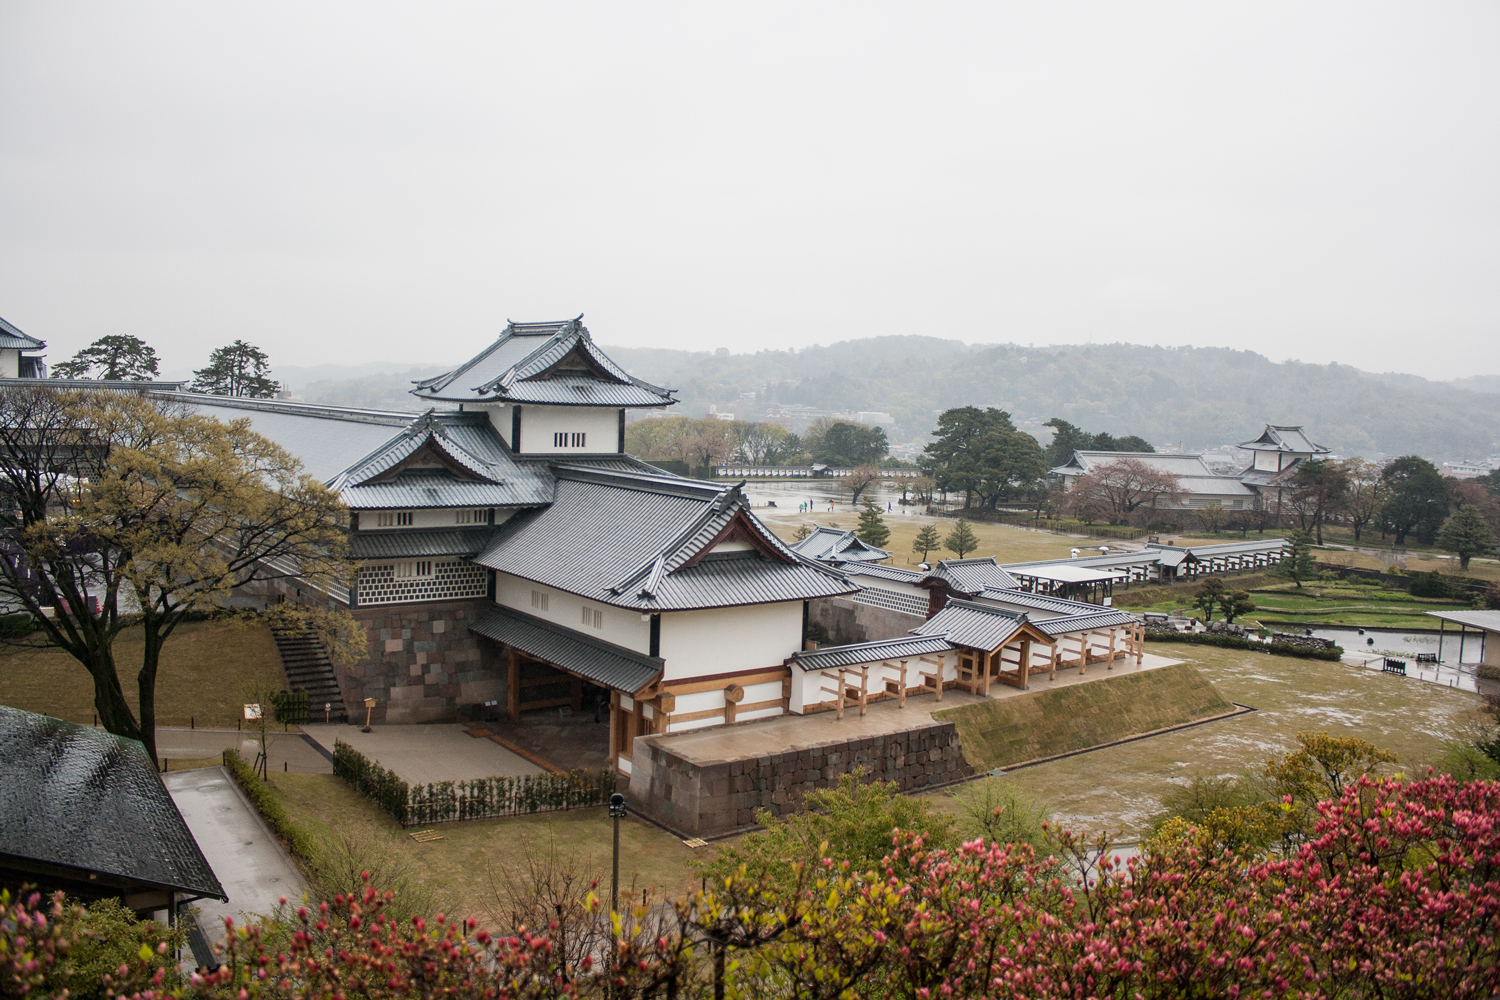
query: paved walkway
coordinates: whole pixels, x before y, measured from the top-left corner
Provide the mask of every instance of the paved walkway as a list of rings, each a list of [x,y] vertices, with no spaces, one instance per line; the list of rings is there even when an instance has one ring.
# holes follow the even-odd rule
[[[303,726],[304,731],[331,753],[336,740],[341,740],[411,784],[427,784],[450,780],[465,780],[499,775],[516,776],[543,773],[543,769],[489,740],[468,736],[467,726],[455,724],[427,724],[376,726],[368,734],[357,727],[339,724]]]
[[[244,916],[273,913],[282,895],[295,902],[304,893],[304,884],[293,864],[221,766],[164,774],[162,779],[192,833],[229,897],[228,904],[206,899],[193,904],[199,909],[199,923],[210,944],[223,940],[225,915],[242,923]]]
[[[172,760],[221,759],[224,749],[236,749],[247,764],[253,763],[260,751],[260,742],[249,733],[229,730],[188,730],[159,728],[156,732],[158,756]],[[286,733],[275,730],[268,733],[267,748],[270,769],[300,773],[332,773],[331,762],[297,732]]]

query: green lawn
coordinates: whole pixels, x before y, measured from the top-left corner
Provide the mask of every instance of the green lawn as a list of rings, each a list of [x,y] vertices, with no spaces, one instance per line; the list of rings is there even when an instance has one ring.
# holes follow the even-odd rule
[[[574,855],[579,868],[600,881],[600,893],[608,893],[613,830],[604,807],[507,818],[437,824],[432,827],[443,839],[419,843],[371,802],[331,775],[271,773],[269,783],[292,817],[321,844],[328,845],[342,830],[359,829],[378,839],[380,849],[397,852],[411,861],[416,879],[431,893],[436,910],[477,919],[490,926],[502,922],[495,902],[505,868],[527,865],[529,852],[536,856],[553,842],[562,856]],[[653,896],[680,896],[700,886],[689,865],[712,857],[715,847],[689,849],[677,837],[639,819],[627,818],[621,824],[621,893],[651,891]]]
[[[267,672],[284,682],[280,658],[269,630],[260,624],[221,622],[188,622],[178,628],[163,648],[156,686],[157,724],[164,727],[234,728],[242,712],[244,686],[250,679]],[[26,649],[0,645],[0,703],[86,725],[94,720],[93,679],[75,659],[58,649]],[[116,662],[126,699],[133,711],[139,709],[136,679],[144,649],[140,628],[124,630],[115,643]]]
[[[1351,585],[1343,582],[1306,581],[1301,588],[1290,582],[1282,582],[1266,574],[1253,574],[1240,577],[1231,575],[1223,578],[1230,588],[1249,590],[1257,610],[1240,620],[1247,623],[1260,620],[1307,622],[1357,626],[1383,626],[1401,628],[1434,628],[1435,622],[1425,611],[1469,607],[1450,600],[1417,598],[1399,590]],[[1116,592],[1116,604],[1135,612],[1185,613],[1201,617],[1201,612],[1193,605],[1193,595],[1202,584],[1196,581],[1161,587],[1150,587]]]

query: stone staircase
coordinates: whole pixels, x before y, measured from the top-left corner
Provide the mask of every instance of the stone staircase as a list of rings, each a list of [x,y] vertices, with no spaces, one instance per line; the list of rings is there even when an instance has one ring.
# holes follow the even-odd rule
[[[333,666],[321,641],[306,633],[273,633],[290,689],[307,691],[309,699],[309,722],[321,724],[324,720],[324,703],[330,703],[329,721],[341,723],[349,721]]]

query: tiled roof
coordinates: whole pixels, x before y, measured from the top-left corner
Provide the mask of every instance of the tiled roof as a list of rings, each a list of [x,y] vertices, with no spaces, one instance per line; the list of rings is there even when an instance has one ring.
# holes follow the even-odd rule
[[[661,674],[664,660],[577,633],[558,625],[513,609],[497,607],[493,612],[469,627],[471,631],[554,664],[602,685],[631,694],[647,686]]]
[[[46,347],[46,343],[28,335],[4,319],[0,317],[0,349],[20,350],[24,351],[41,349]]]
[[[1180,551],[1185,548],[1201,559],[1231,555],[1267,552],[1280,552],[1287,544],[1283,538],[1268,539],[1225,543],[1209,545],[1169,546],[1159,543],[1147,543],[1146,548],[1149,552]]]
[[[1124,610],[1094,606],[1095,610],[1089,614],[1036,620],[1031,621],[1035,627],[1050,636],[1056,636],[1131,623],[1138,621],[1138,616]]]
[[[866,562],[851,562],[839,568],[847,576],[867,576],[891,581],[918,585],[928,577],[927,573],[883,564]]]
[[[1005,645],[1027,622],[1025,615],[989,605],[955,599],[950,601],[942,610],[912,631],[915,635],[944,637],[954,645],[991,651]]]
[[[952,647],[943,636],[911,636],[845,645],[824,647],[811,651],[794,653],[793,660],[806,671],[882,662],[886,660],[914,659],[920,656],[943,653]],[[910,679],[915,680],[917,675],[913,672]]]
[[[495,541],[476,561],[488,567],[612,605],[640,610],[681,610],[806,599],[852,593],[856,590],[841,574],[795,555],[755,519],[738,488],[677,478],[605,471],[569,465],[556,467],[557,482],[552,504],[545,509],[519,514],[497,530]],[[711,544],[734,524],[757,539],[758,549],[708,554]]]
[[[793,550],[806,557],[829,562],[876,562],[889,558],[890,552],[868,544],[858,538],[856,531],[815,525],[814,530],[805,538],[792,545]]]
[[[675,402],[668,391],[633,377],[608,358],[594,343],[579,319],[544,323],[510,323],[495,343],[454,371],[416,383],[413,395],[434,400],[626,407],[664,406]],[[558,367],[571,356],[578,358],[582,366]]]
[[[350,557],[358,559],[382,559],[424,556],[476,556],[486,547],[494,529],[487,525],[482,527],[443,529],[385,529],[355,532],[351,539]]]
[[[976,594],[987,588],[1015,588],[1018,582],[992,557],[972,557],[964,559],[944,560],[925,576],[943,580],[954,590],[968,594]]]
[[[989,601],[1030,611],[1034,610],[1051,614],[1073,616],[1097,613],[1102,606],[1014,589],[987,589],[978,596],[983,600]]]
[[[101,881],[149,886],[228,901],[222,887],[157,774],[156,766],[140,742],[0,705],[0,760],[4,760],[5,778],[0,784],[0,854],[99,874]]]
[[[1255,451],[1273,451],[1312,455],[1327,454],[1329,449],[1313,442],[1306,436],[1301,425],[1273,425],[1267,424],[1261,435],[1257,439],[1239,444],[1240,448]]]

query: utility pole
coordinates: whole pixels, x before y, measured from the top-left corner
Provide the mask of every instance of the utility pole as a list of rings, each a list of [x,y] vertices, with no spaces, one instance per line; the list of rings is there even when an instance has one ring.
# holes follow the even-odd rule
[[[619,860],[620,856],[620,821],[626,814],[623,795],[617,792],[611,795],[609,806],[609,815],[613,820],[614,825],[613,834],[613,863],[611,913],[618,913]]]

